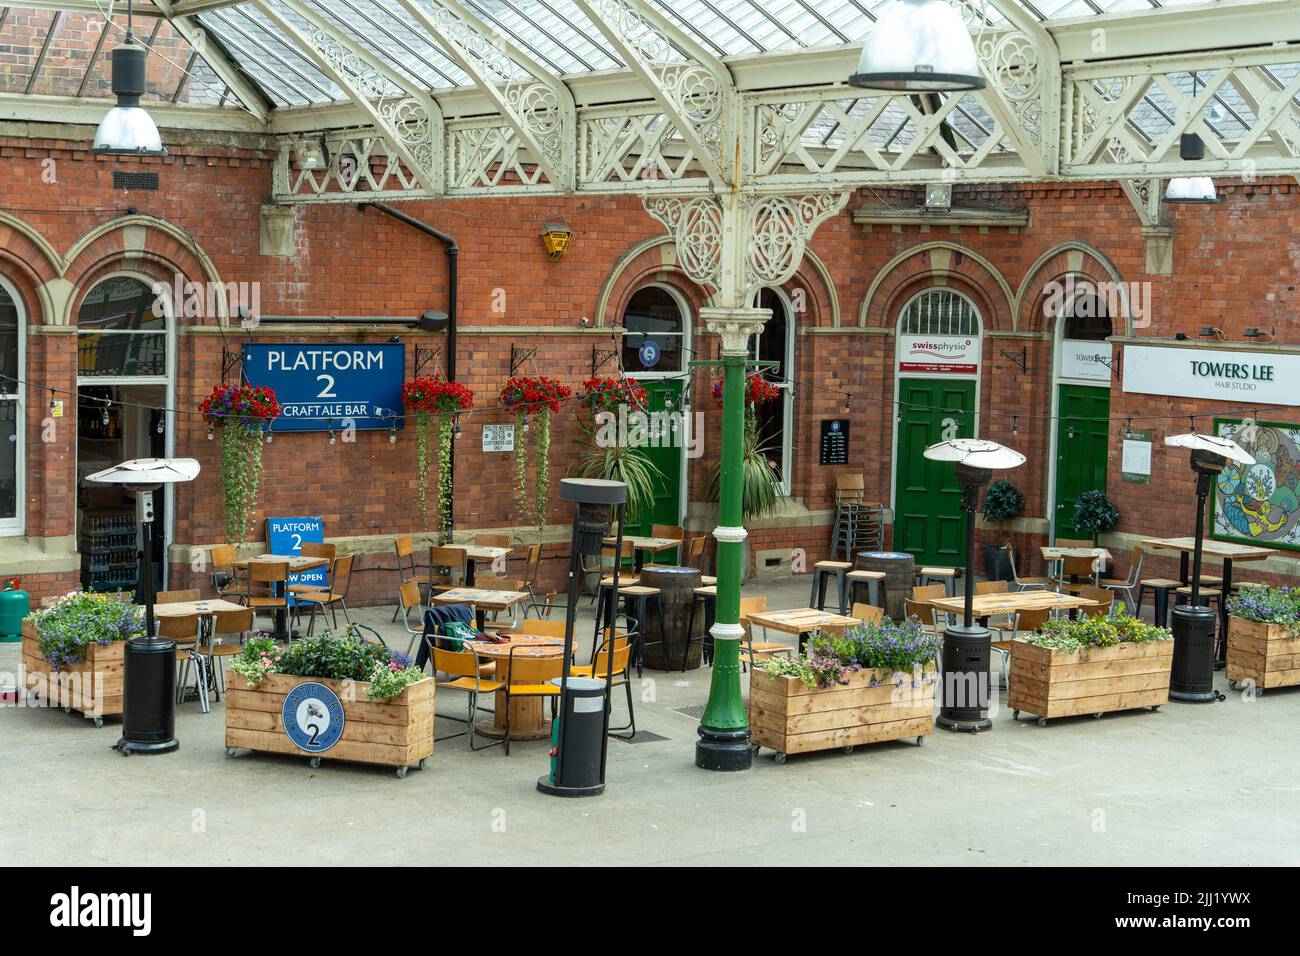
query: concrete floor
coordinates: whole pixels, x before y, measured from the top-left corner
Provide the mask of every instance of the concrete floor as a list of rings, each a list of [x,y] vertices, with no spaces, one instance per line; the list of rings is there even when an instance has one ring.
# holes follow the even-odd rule
[[[1046,727],[996,711],[993,731],[974,736],[937,732],[921,747],[901,742],[795,757],[780,767],[765,750],[748,773],[714,775],[693,767],[696,720],[677,711],[706,701],[709,671],[647,673],[637,689],[637,727],[668,739],[638,743],[610,741],[607,793],[601,798],[567,801],[540,795],[534,782],[548,767],[546,742],[532,742],[471,754],[465,737],[441,742],[427,769],[399,781],[391,770],[327,761],[313,771],[305,759],[244,752],[232,760],[223,755],[223,704],[203,716],[194,702],[178,707],[179,752],[162,757],[125,759],[109,749],[119,736],[117,718],[101,729],[60,710],[0,706],[0,754],[6,805],[0,821],[0,859],[11,865],[282,864],[308,850],[314,862],[344,864],[876,864],[1271,865],[1300,863],[1300,736],[1300,691],[1271,691],[1258,700],[1245,699],[1217,675],[1226,702],[1056,721]],[[773,608],[805,605],[808,578],[748,584],[746,594],[766,593]],[[357,618],[396,638],[389,608],[357,611]],[[0,684],[18,668],[18,644],[0,645]],[[460,696],[439,708],[459,714]]]

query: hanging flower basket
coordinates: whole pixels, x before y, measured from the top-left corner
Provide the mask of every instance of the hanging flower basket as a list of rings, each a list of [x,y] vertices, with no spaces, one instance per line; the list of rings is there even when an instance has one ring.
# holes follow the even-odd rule
[[[515,457],[516,475],[516,498],[521,516],[529,517],[537,529],[539,541],[543,530],[549,497],[549,465],[550,415],[560,409],[560,402],[572,396],[572,390],[549,376],[517,376],[510,379],[501,387],[500,403],[514,412],[516,428]],[[528,454],[526,435],[530,437],[536,455],[533,494],[530,499],[527,488]],[[530,431],[528,419],[531,415],[537,419],[537,428]]]
[[[266,387],[222,383],[216,386],[198,407],[208,427],[210,440],[220,433],[222,450],[221,468],[227,543],[242,543],[246,538],[251,518],[255,511],[262,472],[262,445],[269,437],[270,424],[283,412],[273,390]]]
[[[745,395],[746,410],[748,415],[750,408],[775,400],[780,397],[780,391],[775,385],[768,381],[759,372],[749,373],[746,380]],[[718,380],[713,384],[712,393],[714,400],[720,404],[723,400],[723,380]]]
[[[457,427],[456,419],[460,413],[471,409],[473,405],[472,391],[465,385],[436,375],[420,377],[404,384],[402,391],[404,404],[408,412],[416,415],[417,455],[417,498],[422,524],[427,528],[429,524],[428,494],[430,463],[428,452],[429,431],[436,421],[438,427],[438,471],[437,484],[439,541],[445,542],[449,539],[451,528],[451,501],[452,479],[451,458],[452,440]]]
[[[594,376],[584,381],[581,387],[580,398],[593,416],[602,412],[617,413],[620,406],[625,405],[637,410],[645,410],[648,399],[646,389],[633,379]]]

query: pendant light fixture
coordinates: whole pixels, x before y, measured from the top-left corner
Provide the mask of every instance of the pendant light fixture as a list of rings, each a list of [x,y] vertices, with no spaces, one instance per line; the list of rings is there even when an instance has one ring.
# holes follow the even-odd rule
[[[1209,204],[1217,202],[1217,195],[1213,179],[1207,176],[1177,177],[1171,179],[1167,186],[1164,198],[1165,202],[1177,204]],[[1197,133],[1183,133],[1180,137],[1180,159],[1184,161],[1201,161],[1204,157],[1204,143]],[[1192,71],[1192,98],[1195,99],[1197,88],[1197,74]]]
[[[980,74],[975,46],[960,13],[946,0],[896,0],[879,17],[865,43],[857,70],[848,80],[851,86],[897,92],[937,92],[981,89],[987,84]]]
[[[159,156],[166,155],[157,126],[148,112],[139,105],[146,86],[146,67],[147,49],[135,39],[133,32],[133,16],[132,3],[128,0],[126,36],[124,42],[112,51],[112,89],[118,103],[106,114],[96,130],[92,152],[110,155]]]

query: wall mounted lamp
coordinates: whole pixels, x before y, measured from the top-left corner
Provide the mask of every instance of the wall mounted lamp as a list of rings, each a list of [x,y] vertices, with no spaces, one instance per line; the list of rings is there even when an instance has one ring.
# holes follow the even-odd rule
[[[572,232],[568,225],[562,222],[547,221],[544,225],[540,233],[548,258],[553,261],[559,260],[566,252],[571,240]]]

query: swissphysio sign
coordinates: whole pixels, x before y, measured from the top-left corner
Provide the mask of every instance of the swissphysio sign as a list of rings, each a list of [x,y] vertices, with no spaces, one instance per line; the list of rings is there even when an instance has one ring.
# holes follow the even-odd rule
[[[899,336],[898,359],[898,369],[899,373],[971,375],[978,374],[980,359],[980,339],[976,336],[935,335],[921,334],[903,334]]]
[[[1210,399],[1245,404],[1300,406],[1300,355],[1197,348],[1174,348],[1129,345],[1124,348],[1123,387],[1126,392]]]
[[[359,343],[309,343],[259,344],[244,345],[244,375],[248,385],[272,387],[284,411],[271,427],[275,431],[322,431],[353,426],[357,429],[377,429],[403,425],[401,392],[405,371],[405,346],[400,343],[365,344]]]

